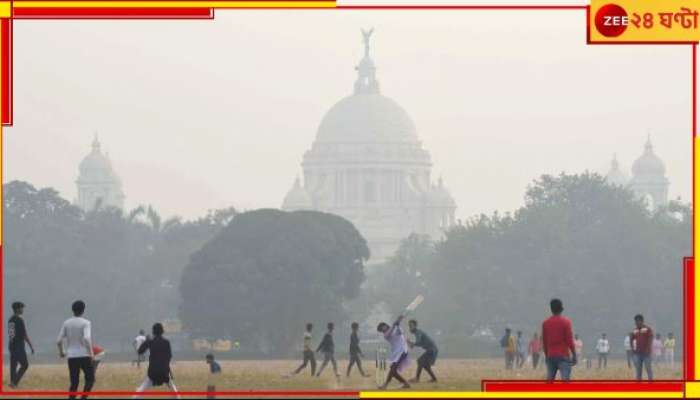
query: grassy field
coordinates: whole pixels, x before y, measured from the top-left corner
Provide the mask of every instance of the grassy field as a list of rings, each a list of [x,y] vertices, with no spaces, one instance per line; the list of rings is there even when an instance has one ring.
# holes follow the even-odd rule
[[[347,363],[344,359],[339,361],[339,369],[343,376],[339,381],[335,379],[329,365],[320,378],[311,378],[308,370],[292,378],[284,377],[300,363],[295,360],[263,361],[221,361],[223,373],[217,377],[216,390],[244,391],[251,390],[376,390],[374,359],[365,361],[366,370],[371,376],[367,378],[360,377],[355,368],[350,378],[345,378],[344,374]],[[531,367],[513,371],[503,371],[501,359],[439,359],[435,367],[440,383],[419,383],[413,385],[413,390],[428,391],[479,391],[481,379],[544,379],[544,368],[533,371]],[[140,369],[127,363],[106,361],[99,368],[94,390],[117,390],[133,391],[143,380],[146,369],[144,364]],[[32,364],[21,384],[20,390],[66,390],[68,383],[67,367],[63,364]],[[180,391],[205,391],[210,378],[207,365],[202,361],[179,361],[172,365],[176,383]],[[590,369],[574,367],[573,379],[633,379],[633,372],[623,360],[612,360],[605,370]],[[679,366],[675,370],[661,366],[655,368],[656,379],[680,379],[681,373]],[[416,370],[412,367],[403,373],[405,377],[412,377]],[[5,386],[8,379],[6,374],[4,378]],[[7,364],[3,370],[7,373]]]

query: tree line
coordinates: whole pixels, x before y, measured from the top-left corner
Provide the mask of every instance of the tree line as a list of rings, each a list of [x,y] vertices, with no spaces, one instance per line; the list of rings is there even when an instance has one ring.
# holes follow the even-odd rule
[[[673,331],[680,337],[682,258],[691,252],[691,207],[676,200],[653,211],[627,188],[608,185],[600,175],[587,173],[570,175],[543,176],[533,181],[525,193],[523,206],[513,212],[475,216],[450,228],[436,240],[414,234],[405,239],[393,257],[380,265],[365,266],[370,257],[366,241],[349,221],[334,215],[310,211],[285,212],[271,209],[239,212],[232,208],[210,212],[190,222],[175,218],[164,221],[152,207],[140,207],[129,212],[101,207],[86,213],[60,197],[54,189],[38,189],[23,181],[4,184],[4,251],[5,299],[18,299],[28,304],[27,323],[46,343],[52,342],[69,303],[79,297],[85,300],[98,337],[116,342],[158,319],[179,318],[192,337],[230,338],[259,353],[285,355],[296,349],[304,323],[334,321],[339,327],[357,319],[370,333],[378,321],[400,311],[419,292],[427,298],[416,315],[427,330],[434,332],[439,344],[489,328],[498,335],[506,325],[529,332],[538,329],[551,297],[561,297],[579,335],[590,340],[606,331],[613,342],[631,328],[633,314],[640,313],[661,332]]]

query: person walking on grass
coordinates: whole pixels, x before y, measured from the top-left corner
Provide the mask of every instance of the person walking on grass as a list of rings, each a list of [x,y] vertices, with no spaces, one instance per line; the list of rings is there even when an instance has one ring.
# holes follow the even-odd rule
[[[610,344],[607,338],[606,333],[602,333],[601,337],[597,340],[596,349],[598,357],[598,369],[607,368],[608,355],[610,350]]]
[[[553,381],[556,377],[557,372],[560,372],[560,380],[567,381],[570,379],[571,369],[577,362],[577,356],[575,346],[573,339],[572,324],[569,319],[561,315],[564,309],[561,299],[554,298],[550,302],[550,307],[552,316],[545,320],[542,325],[542,331],[543,347],[547,369],[547,381]]]
[[[629,334],[625,336],[624,341],[624,347],[626,355],[627,364],[628,368],[632,368],[633,353],[630,334],[629,336]]]
[[[652,343],[653,360],[654,366],[658,366],[662,363],[663,349],[663,343],[662,339],[661,334],[657,333]]]
[[[32,343],[28,335],[25,323],[22,317],[25,306],[22,302],[13,302],[12,307],[13,315],[9,318],[8,325],[8,338],[10,365],[10,380],[9,387],[16,388],[29,367],[25,344],[29,345],[32,356],[35,352]]]
[[[310,322],[306,324],[306,329],[304,332],[304,341],[303,360],[300,366],[292,372],[292,375],[296,375],[305,369],[307,365],[311,365],[311,376],[316,376],[316,358],[314,355],[314,351],[311,345],[311,332],[314,327]]]
[[[640,313],[634,316],[635,328],[630,334],[630,338],[633,350],[633,359],[635,367],[636,377],[637,381],[642,380],[643,367],[646,371],[648,380],[653,381],[652,356],[652,347],[654,335],[652,329],[644,323],[644,317]]]
[[[332,364],[333,371],[336,378],[339,378],[340,376],[337,370],[337,364],[334,355],[334,341],[332,336],[334,328],[334,324],[332,322],[327,324],[327,331],[324,336],[316,351],[323,353],[324,359],[315,377],[319,377],[329,362]]]
[[[147,338],[143,329],[140,329],[138,335],[133,339],[132,344],[133,348],[136,355],[136,359],[131,362],[139,368],[141,363],[145,361],[145,354],[138,354],[138,350],[142,344],[146,341]]]
[[[170,364],[172,357],[172,353],[170,343],[167,339],[163,337],[164,329],[162,323],[155,323],[152,328],[153,337],[147,337],[146,341],[142,343],[138,350],[138,354],[143,354],[149,350],[149,363],[146,377],[143,382],[135,391],[141,393],[155,386],[167,385],[174,394],[175,392],[175,397],[179,399],[178,391],[172,379]]]
[[[514,365],[516,348],[515,338],[513,336],[510,328],[505,328],[505,332],[503,337],[501,339],[500,344],[504,351],[505,366],[506,370],[512,370]]]
[[[578,334],[574,334],[574,343],[577,360],[581,361],[585,361],[583,358],[583,342],[580,338]]]
[[[217,377],[221,375],[221,367],[219,363],[215,361],[213,353],[209,353],[205,356],[205,360],[209,367],[210,374],[209,377],[209,381],[207,387],[207,399],[214,399],[215,397],[213,394],[216,390]]]
[[[303,335],[303,363],[291,374],[296,375],[306,368],[307,365],[310,365],[311,373],[311,377],[315,376],[316,366],[316,362],[314,352],[312,348],[312,332],[313,326],[310,322],[306,324],[306,329]]]
[[[674,356],[675,344],[676,342],[673,333],[668,333],[667,337],[664,341],[664,356],[666,364],[669,368],[674,368],[675,363]]]
[[[421,373],[424,369],[428,373],[431,378],[429,382],[433,383],[438,381],[432,369],[437,358],[438,353],[438,349],[433,340],[423,331],[417,328],[417,320],[410,320],[408,324],[409,326],[409,330],[415,337],[415,342],[408,341],[409,348],[419,347],[425,350],[417,360],[417,365],[416,376],[409,382],[419,382]]]
[[[539,362],[540,356],[542,349],[542,342],[536,331],[533,336],[528,345],[528,352],[530,356],[532,361],[532,365],[533,369],[537,369]]]
[[[410,363],[408,356],[408,344],[401,328],[400,324],[404,316],[400,315],[394,323],[390,326],[384,322],[380,322],[377,327],[377,331],[383,335],[384,339],[388,341],[390,345],[389,359],[390,363],[389,373],[384,384],[378,388],[382,390],[387,388],[392,379],[396,379],[403,384],[401,388],[406,389],[410,388],[409,384],[400,374]]]
[[[362,377],[367,377],[370,375],[364,372],[362,368],[361,362],[361,358],[363,355],[362,351],[359,345],[360,343],[359,337],[358,335],[359,325],[356,321],[351,324],[351,333],[350,337],[349,358],[350,356],[349,363],[347,369],[346,376],[349,378],[352,367],[356,364],[359,371]]]
[[[94,358],[91,329],[91,322],[83,317],[84,312],[86,307],[84,301],[78,300],[72,304],[73,317],[64,321],[57,339],[57,345],[60,358],[67,358],[70,379],[69,398],[73,400],[76,396],[72,393],[76,393],[80,382],[80,372],[83,372],[85,382],[84,385],[82,398],[87,400],[87,393],[91,391],[95,381],[94,364]]]
[[[515,342],[516,352],[516,360],[515,362],[518,369],[522,368],[525,362],[526,358],[526,350],[524,345],[524,341],[522,331],[518,330],[516,334]]]

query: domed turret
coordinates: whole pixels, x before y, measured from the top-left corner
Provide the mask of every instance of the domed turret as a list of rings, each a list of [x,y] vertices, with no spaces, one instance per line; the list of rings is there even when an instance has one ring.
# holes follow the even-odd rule
[[[123,208],[124,195],[121,186],[121,181],[113,170],[109,157],[102,153],[100,143],[96,134],[91,147],[91,152],[85,156],[79,165],[79,175],[76,181],[78,195],[75,203],[85,211],[89,211],[95,208],[98,204],[103,207],[109,206]]]
[[[666,204],[668,193],[669,182],[665,175],[665,166],[662,160],[654,153],[652,144],[649,137],[644,147],[644,153],[633,163],[632,170],[633,176],[630,182],[629,187],[639,196],[647,200],[649,208],[654,208]]]
[[[292,187],[288,192],[283,201],[282,209],[287,211],[304,210],[308,210],[312,209],[312,202],[311,198],[306,190],[302,186],[298,177],[297,177]]]
[[[100,143],[96,134],[92,144],[92,150],[88,155],[84,157],[79,166],[79,172],[78,183],[98,183],[113,180],[113,172],[108,158],[102,154]]]
[[[626,186],[629,182],[629,178],[625,172],[621,169],[618,161],[616,155],[614,155],[611,163],[611,167],[605,178],[608,183],[612,185],[622,186]]]
[[[638,158],[633,164],[632,169],[633,176],[665,176],[665,166],[663,162],[653,151],[653,147],[650,138],[648,138],[643,155]]]

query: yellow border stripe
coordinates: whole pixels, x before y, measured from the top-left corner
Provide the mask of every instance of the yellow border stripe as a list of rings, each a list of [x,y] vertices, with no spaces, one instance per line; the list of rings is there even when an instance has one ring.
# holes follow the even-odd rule
[[[7,1],[1,1],[0,4],[0,17],[4,18],[8,18],[12,15],[11,12],[12,9],[11,2]]]
[[[333,8],[337,5],[334,1],[258,1],[251,1],[150,1],[15,1],[13,4],[14,8],[273,8],[277,7],[290,8]]]
[[[516,397],[523,398],[683,398],[683,392],[424,392],[384,391],[364,391],[360,393],[360,398],[512,398]]]

